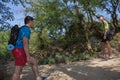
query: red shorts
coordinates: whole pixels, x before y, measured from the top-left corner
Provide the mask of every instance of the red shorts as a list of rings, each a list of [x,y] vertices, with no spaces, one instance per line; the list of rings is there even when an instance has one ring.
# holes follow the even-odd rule
[[[15,65],[18,66],[25,66],[26,62],[27,62],[26,57],[26,55],[24,49],[20,48],[14,48],[16,49],[12,50],[12,53],[14,57],[15,61]]]

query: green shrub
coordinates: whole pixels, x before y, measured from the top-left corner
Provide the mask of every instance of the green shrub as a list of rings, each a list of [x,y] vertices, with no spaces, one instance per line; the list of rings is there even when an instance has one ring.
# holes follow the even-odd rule
[[[48,56],[48,64],[55,64],[55,57],[54,59],[51,55],[49,58]]]
[[[39,64],[53,64],[66,63],[73,62],[81,60],[85,60],[90,59],[93,57],[95,57],[95,56],[91,54],[86,52],[82,53],[72,54],[66,56],[65,54],[59,53],[57,52],[56,54],[52,54],[49,56],[44,57],[39,60]]]

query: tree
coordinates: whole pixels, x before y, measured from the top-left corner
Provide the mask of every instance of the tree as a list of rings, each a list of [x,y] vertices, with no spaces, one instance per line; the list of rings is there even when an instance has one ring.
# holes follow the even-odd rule
[[[47,39],[59,40],[65,37],[62,35],[68,36],[66,37],[70,37],[68,39],[72,40],[74,38],[77,40],[78,39],[83,36],[85,36],[82,38],[86,40],[81,40],[85,42],[86,46],[89,51],[92,50],[89,39],[88,30],[86,23],[84,19],[85,15],[83,15],[83,12],[80,12],[80,8],[79,7],[77,4],[78,2],[80,6],[84,5],[84,6],[81,10],[83,9],[87,11],[88,10],[88,6],[86,9],[85,5],[86,6],[85,4],[87,3],[83,3],[81,2],[80,4],[78,0],[59,0],[61,1],[55,0],[43,0],[45,1],[38,0],[34,1],[36,2],[31,1],[29,2],[31,6],[32,7],[28,7],[26,6],[27,9],[25,10],[28,12],[32,12],[34,15],[36,19],[36,25],[38,30],[39,28],[40,34],[39,36],[42,35],[42,30],[47,29],[47,33],[48,33],[50,38]],[[91,15],[91,19],[92,21],[92,16],[94,12],[92,9],[89,9],[90,17]],[[46,43],[44,41],[46,40],[42,39],[41,38],[43,37],[40,37],[40,40],[44,40],[42,42]],[[73,28],[68,27],[70,26],[73,25],[73,27]],[[74,26],[74,25],[78,25],[78,27]],[[94,4],[96,3],[92,3],[89,5]],[[91,7],[93,7],[92,5]],[[72,4],[73,3],[75,4]],[[78,31],[75,31],[76,30]],[[69,35],[66,35],[67,34]]]
[[[14,16],[13,12],[9,11],[11,10],[10,7],[7,6],[7,4],[11,4],[15,6],[18,6],[18,4],[22,4],[23,6],[23,2],[26,2],[27,4],[27,1],[21,0],[1,0],[0,3],[0,31],[3,30],[8,30],[11,26],[9,22],[7,21],[13,21],[14,20]]]
[[[13,14],[14,13],[10,12],[10,8],[5,5],[5,3],[9,3],[8,2],[3,0],[1,1],[0,2],[0,30],[4,30],[5,28],[5,30],[9,28],[10,24],[6,21],[10,20],[10,21],[14,19]]]
[[[118,16],[117,12],[119,12],[120,14],[120,0],[101,0],[102,2],[102,4],[100,5],[102,9],[106,10],[108,13],[109,14],[111,15],[112,21],[115,27],[118,27]]]
[[[67,30],[68,32],[68,24],[69,26],[72,22],[73,24],[72,20],[72,16],[70,11],[67,6],[68,5],[63,3],[63,2],[56,0],[45,0],[43,1],[39,0],[36,2],[29,2],[31,6],[32,7],[27,8],[29,7],[25,6],[27,7],[26,11],[29,12],[33,13],[36,19],[35,26],[36,24],[37,30],[38,28],[40,33],[42,36],[41,32],[42,34],[42,29],[43,31],[45,27],[47,29],[47,33],[49,33],[49,35],[50,39],[55,40],[57,40],[63,38],[63,34],[64,35]]]
[[[76,14],[79,19],[80,24],[84,27],[83,28],[84,33],[82,35],[86,36],[84,37],[86,44],[86,48],[87,46],[88,51],[93,52],[90,41],[89,42],[89,38],[87,26],[85,22],[83,14],[79,12],[78,6],[75,4],[79,1],[75,0],[74,0],[74,4],[76,12]],[[81,26],[80,25],[80,27],[81,27]]]
[[[42,36],[46,35],[44,33],[43,35],[43,30],[46,31],[47,35],[48,38],[45,39],[50,39],[51,41],[55,41],[63,39],[66,39],[66,43],[68,39],[73,41],[74,43],[77,40],[79,41],[81,39],[80,43],[81,42],[84,43],[84,44],[87,48],[87,50],[93,52],[90,41],[89,42],[89,38],[91,34],[91,32],[89,30],[93,25],[95,21],[95,17],[97,12],[97,9],[102,9],[102,8],[105,4],[103,5],[104,2],[108,2],[107,1],[101,0],[67,0],[43,0],[45,1],[40,0],[32,1],[32,0],[26,3],[30,5],[28,6],[26,6],[26,11],[29,12],[33,13],[36,19],[36,22],[37,30],[41,33],[39,34],[40,40],[44,40],[42,42],[46,43]],[[106,6],[108,6],[107,4]],[[74,40],[75,38],[76,40]]]

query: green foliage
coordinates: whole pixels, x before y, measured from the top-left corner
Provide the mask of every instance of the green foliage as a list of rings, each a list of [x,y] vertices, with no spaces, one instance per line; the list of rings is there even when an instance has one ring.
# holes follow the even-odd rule
[[[102,31],[102,24],[98,22],[97,22],[90,23],[91,27],[89,29],[90,33],[90,37],[93,36],[99,39],[101,39]]]
[[[85,60],[91,59],[94,55],[92,54],[86,53],[88,52],[84,52],[82,53],[78,53],[74,54],[66,55],[62,53],[51,54],[50,56],[43,57],[39,59],[39,64],[52,64],[65,63],[72,62],[76,61]]]
[[[0,0],[0,31],[5,30],[9,30],[11,28],[11,24],[7,21],[13,21],[14,19],[14,12],[12,12],[10,7],[7,5],[10,4],[15,6],[15,7],[19,5],[17,4],[22,4],[23,6],[23,1],[26,3],[28,1],[22,0]]]
[[[0,34],[1,34],[0,37],[0,58],[2,58],[9,59],[11,56],[10,52],[7,51],[7,47],[9,36],[9,31],[1,31]]]
[[[49,58],[48,56],[48,64],[55,64],[55,57],[54,59],[51,55]]]
[[[16,0],[0,0],[0,31],[3,30],[8,30],[10,27],[10,25],[8,21],[12,21],[14,18],[13,12],[9,11],[11,10],[10,7],[6,6],[9,2],[10,3],[17,5],[18,3],[18,1]]]
[[[101,51],[101,47],[100,43],[94,43],[93,42],[92,47],[95,52],[100,52]]]

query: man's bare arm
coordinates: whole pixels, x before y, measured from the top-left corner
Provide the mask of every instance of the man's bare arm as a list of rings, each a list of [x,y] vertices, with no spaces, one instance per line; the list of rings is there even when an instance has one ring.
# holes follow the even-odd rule
[[[29,56],[29,49],[28,38],[26,37],[24,37],[23,40],[24,49],[26,56]]]
[[[104,21],[104,37],[106,37],[106,34],[107,30],[106,32],[107,23],[108,22]]]

